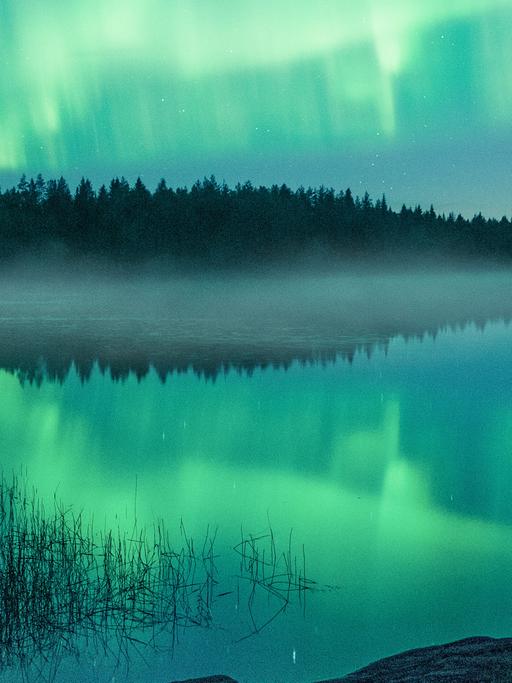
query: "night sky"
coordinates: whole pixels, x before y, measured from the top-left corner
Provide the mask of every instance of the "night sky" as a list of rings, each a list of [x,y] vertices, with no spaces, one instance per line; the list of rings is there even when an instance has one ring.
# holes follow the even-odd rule
[[[149,0],[0,0],[0,182],[3,187],[15,183],[21,175],[65,176],[73,185],[85,174],[97,185],[121,174],[132,180],[140,174],[151,190],[162,175],[174,186],[213,174],[231,184],[249,179],[257,184],[326,185],[379,195],[384,191],[393,208],[399,209],[402,202],[470,215],[477,211],[496,216],[512,214],[512,3],[508,0],[327,0]]]

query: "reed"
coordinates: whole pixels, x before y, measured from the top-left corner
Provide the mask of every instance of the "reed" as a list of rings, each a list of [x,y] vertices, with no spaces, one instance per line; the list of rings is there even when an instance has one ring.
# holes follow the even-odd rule
[[[260,632],[271,623],[291,605],[296,596],[305,614],[306,604],[306,593],[316,587],[316,582],[306,577],[306,563],[304,545],[301,553],[300,562],[293,550],[293,529],[290,530],[286,549],[280,552],[277,548],[275,534],[269,520],[268,529],[260,535],[246,534],[241,528],[241,540],[234,548],[240,559],[238,581],[245,585],[245,592],[242,588],[242,594],[246,596],[250,625],[247,633],[238,640],[243,640]],[[240,597],[241,589],[239,585],[237,593]],[[262,602],[266,603],[266,609],[262,608]]]
[[[18,666],[27,680],[34,680],[34,670],[47,680],[54,679],[60,661],[67,655],[77,656],[85,648],[111,655],[117,663],[129,662],[131,652],[145,647],[174,649],[182,632],[190,627],[209,627],[214,624],[213,607],[218,598],[233,594],[234,590],[220,590],[215,546],[217,531],[208,527],[199,545],[187,534],[183,520],[180,525],[181,544],[173,545],[164,522],[159,520],[149,527],[140,527],[135,520],[132,530],[109,529],[95,530],[93,521],[85,519],[84,514],[62,504],[55,494],[49,505],[45,505],[34,488],[29,489],[26,479],[13,474],[8,480],[3,473],[0,478],[0,668]],[[305,593],[315,585],[306,577],[304,550],[300,564],[292,551],[292,533],[285,552],[279,552],[271,525],[263,535],[244,535],[234,549],[240,559],[240,570],[236,578],[238,596],[245,595],[250,621],[248,636],[259,632],[285,611],[296,594],[305,608]],[[263,593],[267,598],[271,616],[259,617],[257,602]]]

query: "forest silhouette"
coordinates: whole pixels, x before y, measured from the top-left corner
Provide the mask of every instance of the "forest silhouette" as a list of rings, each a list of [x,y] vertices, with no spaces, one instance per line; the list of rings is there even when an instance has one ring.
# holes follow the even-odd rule
[[[4,259],[29,253],[100,257],[115,261],[133,263],[157,259],[188,267],[226,267],[287,261],[314,254],[336,258],[379,257],[408,253],[418,257],[441,254],[447,257],[493,260],[507,263],[512,257],[511,220],[486,219],[480,213],[469,220],[460,215],[439,215],[432,206],[427,212],[419,206],[392,211],[384,196],[374,201],[366,192],[362,198],[354,197],[350,189],[339,191],[324,187],[292,190],[285,185],[255,186],[248,182],[231,188],[211,177],[190,186],[173,189],[162,179],[152,193],[139,178],[132,187],[125,178],[116,178],[96,191],[89,180],[83,178],[73,194],[64,178],[45,181],[40,174],[36,179],[21,178],[17,186],[0,193],[0,254]]]

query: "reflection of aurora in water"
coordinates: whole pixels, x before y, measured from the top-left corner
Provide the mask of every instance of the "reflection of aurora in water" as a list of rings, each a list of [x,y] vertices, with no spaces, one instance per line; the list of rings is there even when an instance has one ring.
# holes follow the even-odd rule
[[[506,325],[489,324],[484,331],[471,327],[419,342],[393,340],[384,352],[327,367],[294,365],[289,371],[256,371],[251,378],[231,373],[212,384],[189,374],[171,377],[164,386],[154,373],[138,384],[134,377],[118,384],[96,372],[84,386],[72,375],[63,384],[21,385],[13,375],[1,373],[0,436],[4,468],[25,464],[42,494],[51,494],[57,485],[60,496],[96,513],[96,519],[123,519],[131,511],[136,477],[139,519],[161,516],[169,520],[183,518],[191,535],[201,535],[207,523],[218,525],[229,539],[237,536],[241,522],[249,530],[264,529],[269,518],[280,537],[293,526],[295,538],[307,546],[307,573],[323,584],[341,586],[335,593],[320,593],[309,601],[307,620],[286,617],[286,625],[261,634],[257,649],[246,642],[233,647],[217,632],[204,644],[191,635],[176,663],[176,678],[198,674],[194,647],[204,650],[204,671],[225,670],[250,681],[270,679],[277,666],[282,681],[308,680],[337,675],[389,652],[478,633],[503,636],[510,628],[511,515],[509,490],[512,471],[504,455],[509,451],[512,408],[506,389],[510,386],[510,330]],[[295,647],[298,663],[294,665],[290,654]]]
[[[509,2],[502,0],[459,0],[448,3],[398,0],[372,1],[327,0],[316,4],[286,0],[270,3],[193,1],[186,3],[151,0],[143,5],[132,0],[69,1],[64,8],[55,0],[39,5],[4,1],[0,16],[0,55],[10,74],[0,86],[0,109],[3,113],[0,137],[0,170],[90,173],[108,165],[110,174],[160,166],[176,168],[186,159],[199,159],[194,176],[214,170],[204,159],[234,159],[237,155],[276,162],[285,151],[372,150],[377,166],[380,152],[414,142],[449,141],[459,137],[462,121],[468,133],[507,130],[512,108],[512,87],[502,76],[502,65],[511,61],[507,28],[511,18]]]
[[[130,495],[140,459],[151,453],[151,471],[156,468],[155,486],[163,471],[173,479],[210,462],[219,467],[240,467],[242,463],[254,473],[268,471],[309,473],[352,491],[380,495],[390,486],[402,486],[402,494],[452,510],[481,514],[485,518],[512,519],[503,486],[503,466],[498,459],[507,446],[509,417],[503,390],[509,380],[505,372],[510,327],[491,323],[483,331],[471,326],[462,331],[440,333],[435,340],[412,341],[392,340],[385,353],[376,349],[372,358],[357,354],[351,365],[340,363],[327,366],[292,364],[288,370],[257,370],[250,376],[230,372],[213,383],[198,379],[192,372],[171,376],[164,385],[153,371],[140,383],[134,375],[118,384],[95,369],[85,386],[73,371],[62,384],[21,385],[15,376],[1,372],[2,400],[0,412],[5,453],[23,454],[22,460],[40,483],[48,476],[49,491],[57,479],[67,491],[75,471],[87,465],[92,490],[103,489],[111,507],[119,512]],[[119,505],[108,483],[110,476],[127,483],[128,489],[115,487],[119,494]],[[480,343],[492,345],[494,356],[482,353]]]

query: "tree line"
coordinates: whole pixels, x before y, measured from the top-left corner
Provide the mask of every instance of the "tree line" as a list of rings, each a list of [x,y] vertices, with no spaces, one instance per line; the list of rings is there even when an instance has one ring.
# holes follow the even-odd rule
[[[96,191],[88,179],[82,178],[73,194],[63,177],[46,181],[39,175],[34,180],[22,176],[17,186],[0,192],[0,257],[11,257],[32,251],[40,253],[50,250],[76,255],[100,256],[115,260],[132,262],[160,258],[186,265],[218,266],[263,263],[305,256],[311,253],[336,257],[377,256],[408,252],[418,256],[441,253],[448,256],[481,258],[508,261],[512,258],[512,224],[506,217],[485,219],[480,212],[472,218],[436,213],[432,206],[427,210],[403,206],[397,213],[390,208],[385,196],[374,201],[366,192],[363,197],[354,196],[350,189],[339,191],[324,187],[291,189],[285,185],[255,186],[249,182],[231,188],[211,177],[187,187],[170,188],[163,178],[152,193],[139,178],[132,186],[123,178],[116,178]]]

